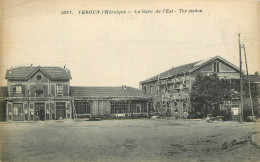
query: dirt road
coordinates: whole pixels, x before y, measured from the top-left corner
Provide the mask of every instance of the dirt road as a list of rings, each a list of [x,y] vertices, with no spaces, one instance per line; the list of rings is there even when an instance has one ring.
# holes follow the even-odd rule
[[[184,120],[148,119],[138,119],[132,120],[118,120],[86,121],[79,122],[71,121],[17,122],[6,122],[0,123],[1,132],[0,139],[1,141],[0,156],[0,161],[259,161],[260,151],[250,143],[250,138],[254,133],[258,132],[257,128],[260,123],[245,123],[241,124],[236,122],[215,122],[209,123],[205,121]]]

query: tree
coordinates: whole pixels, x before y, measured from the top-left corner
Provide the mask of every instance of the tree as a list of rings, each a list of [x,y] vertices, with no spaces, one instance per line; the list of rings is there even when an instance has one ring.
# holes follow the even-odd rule
[[[205,108],[211,107],[215,113],[216,116],[217,115],[221,112],[217,112],[218,110],[215,106],[221,104],[226,100],[230,100],[236,96],[236,94],[233,88],[230,83],[230,80],[220,80],[217,74],[215,73],[209,76],[203,76],[200,72],[196,77],[195,81],[192,86],[192,90],[190,96],[193,105],[195,109],[200,110],[202,106],[203,107],[207,107]]]
[[[224,101],[239,100],[240,98],[240,80],[238,79],[232,79],[232,81],[228,79],[219,79],[216,73],[209,76],[203,76],[200,72],[196,77],[194,82],[192,86],[192,90],[190,96],[191,101],[195,111],[202,111],[201,109],[205,107],[206,107],[206,110],[204,110],[204,113],[208,113],[207,108],[212,107],[216,105],[222,104]],[[250,116],[251,114],[251,110],[249,96],[248,82],[245,78],[242,82],[243,84],[243,93],[244,103],[243,101],[244,107],[244,117]],[[256,83],[250,83],[251,92],[254,110],[255,114],[259,115],[259,100],[258,87]],[[220,115],[222,113],[217,109],[213,109],[212,113],[216,115]]]
[[[249,116],[252,116],[252,111],[249,92],[248,82],[247,80],[243,80],[243,92],[244,104],[243,115],[245,119]],[[258,88],[257,83],[250,82],[250,87],[252,100],[254,113],[255,116],[259,117],[259,99]]]

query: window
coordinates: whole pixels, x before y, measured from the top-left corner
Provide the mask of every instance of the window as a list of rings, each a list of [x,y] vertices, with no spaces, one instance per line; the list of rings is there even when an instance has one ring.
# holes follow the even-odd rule
[[[141,112],[141,105],[137,104],[136,107],[136,112],[139,113]]]
[[[128,106],[127,102],[111,102],[111,113],[129,113],[128,110]]]
[[[138,103],[133,102],[129,103],[121,101],[112,101],[111,104],[111,112],[112,114],[123,113],[147,113],[147,104],[146,102]]]
[[[146,94],[146,87],[143,87],[143,94]]]
[[[214,72],[219,72],[219,62],[214,62]]]
[[[153,86],[150,86],[150,94],[153,94]]]
[[[76,115],[77,114],[90,114],[90,104],[91,106],[90,102],[75,102]]]
[[[15,85],[17,86],[13,86],[13,93],[16,94],[22,94],[22,85]]]
[[[36,97],[42,97],[43,95],[43,90],[41,89],[36,89]]]
[[[185,81],[184,80],[183,85],[184,88],[187,87],[187,82]]]
[[[175,83],[174,86],[175,89],[180,89],[180,84],[179,83]]]
[[[164,87],[164,91],[165,93],[168,92],[168,85],[165,85]]]
[[[36,77],[36,78],[39,82],[42,78],[42,75],[38,74]]]
[[[57,84],[56,87],[56,91],[57,95],[62,95],[63,91],[63,89],[62,84]]]
[[[44,89],[43,84],[36,84],[36,90],[35,88],[36,97],[42,97],[44,93]]]

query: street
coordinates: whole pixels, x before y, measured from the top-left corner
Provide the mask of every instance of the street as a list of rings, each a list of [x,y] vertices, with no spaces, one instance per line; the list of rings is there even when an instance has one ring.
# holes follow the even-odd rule
[[[48,121],[26,122],[4,122],[0,123],[1,132],[0,137],[0,161],[259,161],[259,150],[250,141],[251,136],[258,132],[260,122],[249,123],[227,122],[218,121],[216,122],[207,122],[203,120],[195,120],[153,119],[124,119],[119,120],[83,121],[75,121],[71,120],[65,121]]]

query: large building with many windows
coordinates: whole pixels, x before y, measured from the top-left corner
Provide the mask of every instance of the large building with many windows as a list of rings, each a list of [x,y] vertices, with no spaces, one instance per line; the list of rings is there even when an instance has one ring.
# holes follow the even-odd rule
[[[148,116],[148,98],[142,94],[141,90],[134,88],[125,86],[119,87],[82,87],[70,86],[70,81],[72,78],[70,72],[67,68],[55,67],[44,67],[25,66],[8,69],[6,72],[7,87],[0,87],[0,98],[1,120],[15,121],[28,120],[54,120],[78,118],[116,116],[114,117],[123,116]]]
[[[190,100],[190,96],[192,85],[198,73],[199,73],[205,76],[208,76],[214,73],[218,74],[218,78],[227,79],[231,81],[237,81],[240,76],[240,70],[239,68],[223,58],[219,56],[216,56],[211,58],[194,62],[180,66],[172,68],[166,71],[140,82],[140,88],[145,96],[151,97],[153,101],[154,108],[162,113],[166,113],[167,115],[182,118],[186,118],[193,109],[192,104]],[[222,109],[224,105],[216,105],[215,108]]]

